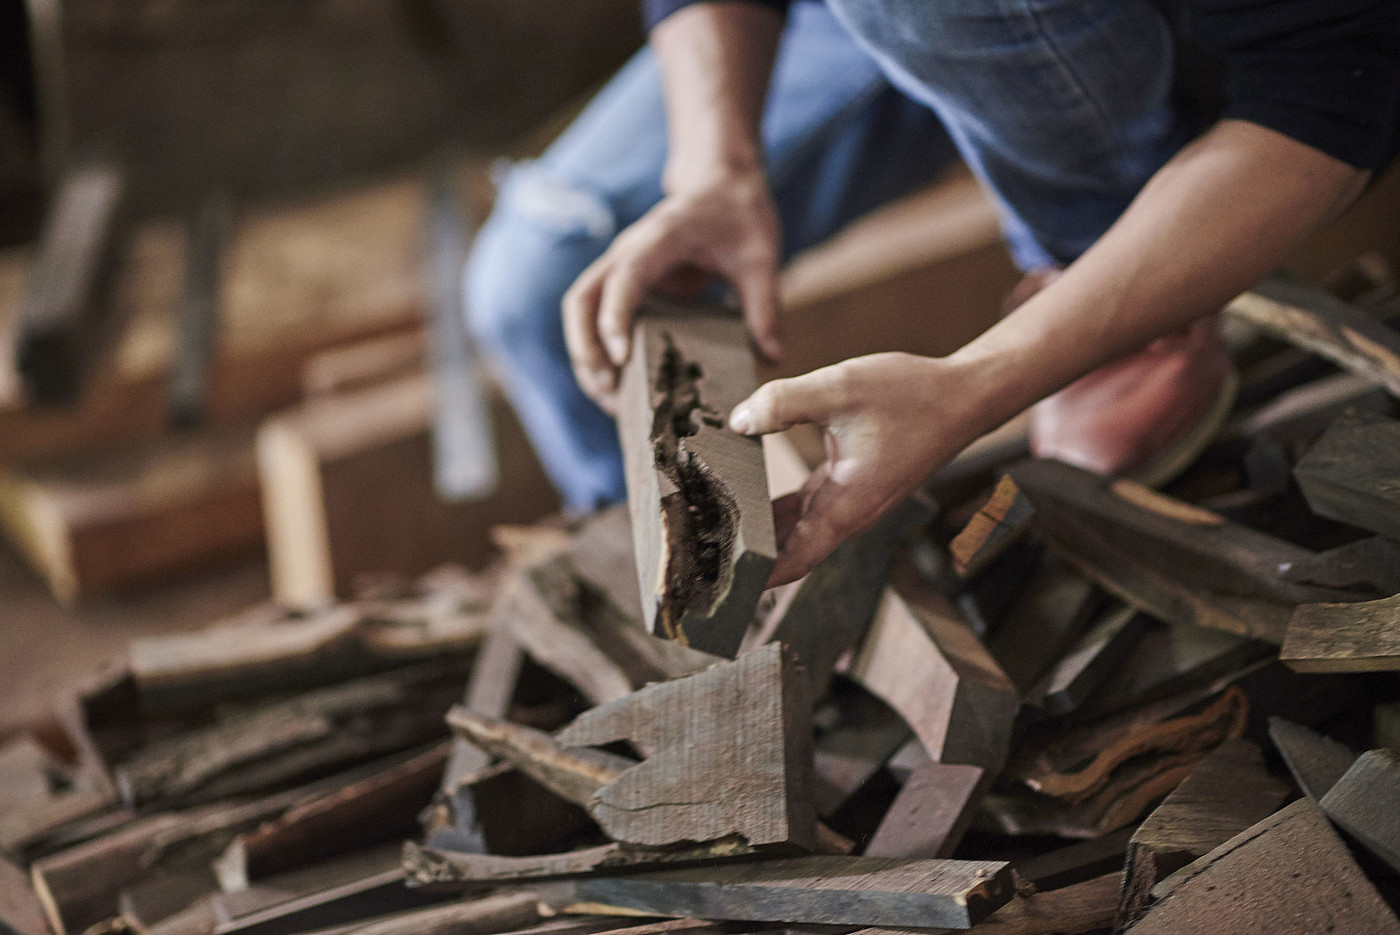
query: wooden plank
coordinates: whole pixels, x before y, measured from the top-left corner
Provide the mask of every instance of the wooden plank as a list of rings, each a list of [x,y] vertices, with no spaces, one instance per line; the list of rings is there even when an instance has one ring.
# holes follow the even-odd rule
[[[116,778],[124,799],[135,804],[205,801],[236,794],[254,792],[382,756],[444,737],[442,718],[458,692],[464,668],[463,662],[449,658],[322,688],[231,715],[219,723],[146,746],[116,769]]]
[[[1066,714],[1078,708],[1116,671],[1132,652],[1147,629],[1147,623],[1135,607],[1119,605],[1104,612],[1055,664],[1032,691],[1029,700],[1051,715]]]
[[[1157,881],[1200,857],[1275,812],[1290,796],[1289,784],[1270,775],[1265,768],[1262,749],[1245,739],[1226,740],[1206,757],[1139,826],[1127,846],[1122,895],[1118,913],[1119,926],[1126,927],[1140,915]]]
[[[1341,415],[1295,465],[1293,473],[1312,510],[1317,514],[1395,538],[1400,538],[1400,422],[1375,413],[1350,410]]]
[[[218,923],[214,935],[287,935],[354,923],[365,919],[442,902],[444,895],[407,888],[402,869],[397,868],[373,873]]]
[[[1008,476],[1003,476],[998,481],[989,498],[968,523],[950,542],[949,548],[955,571],[965,579],[974,577],[985,567],[1000,556],[1028,530],[1034,510],[1029,500],[1022,495],[1014,480]]]
[[[950,857],[970,825],[990,778],[985,770],[977,766],[930,762],[915,770],[897,795],[863,851],[864,855],[874,857]]]
[[[874,616],[891,567],[895,545],[910,530],[933,519],[933,507],[927,500],[911,498],[896,506],[870,530],[839,545],[831,555],[817,564],[773,610],[777,618],[770,639],[789,646],[809,675],[811,698],[824,696],[839,659],[862,639]]]
[[[1393,395],[1400,396],[1400,335],[1364,311],[1334,298],[1315,288],[1273,277],[1232,301],[1225,309],[1226,314],[1249,322],[1273,336],[1324,357],[1350,371],[1382,383]]]
[[[557,735],[564,745],[601,745],[627,739],[647,757],[598,790],[588,808],[591,815],[613,840],[657,846],[683,841],[702,842],[736,834],[752,845],[790,843],[810,849],[817,843],[812,801],[812,717],[803,674],[778,644],[769,644],[736,660],[684,678],[649,686],[623,699],[586,711]]]
[[[352,594],[355,576],[370,572],[393,572],[413,577],[446,560],[480,567],[492,554],[487,531],[494,524],[531,521],[552,510],[557,500],[513,415],[498,394],[492,394],[497,456],[514,469],[502,472],[500,488],[489,499],[453,504],[442,503],[433,488],[431,464],[432,385],[426,376],[416,375],[354,392],[311,400],[266,421],[258,432],[257,451],[275,599],[288,606],[316,608]]]
[[[1321,799],[1319,805],[1330,819],[1393,869],[1400,871],[1400,787],[1400,751],[1384,748],[1363,753]]]
[[[1332,589],[1304,586],[1281,580],[1278,566],[1308,560],[1313,552],[1229,521],[1218,515],[1125,480],[1108,480],[1083,470],[1053,461],[1031,461],[1015,466],[1011,473],[1036,508],[1036,523],[1061,555],[1110,592],[1163,621],[1196,625],[1280,644],[1291,612],[1295,605],[1318,600],[1342,600],[1354,597]]]
[[[421,817],[429,846],[463,852],[515,856],[548,853],[569,847],[581,835],[596,833],[596,826],[582,806],[560,797],[556,792],[505,760],[458,779],[452,799],[445,803],[439,798]],[[473,816],[474,822],[468,827],[464,813]]]
[[[1307,604],[1299,607],[1292,616],[1280,653],[1280,659],[1293,670],[1300,672],[1355,672],[1400,670],[1400,593],[1388,598],[1368,602]]]
[[[967,931],[976,935],[1081,935],[1102,930],[1112,923],[1118,888],[1118,874],[1107,874],[1052,891],[1018,895]],[[929,929],[894,929],[881,927],[861,929],[851,935],[934,935]]]
[[[296,614],[276,605],[260,605],[199,631],[136,638],[128,647],[128,663],[144,711],[180,711],[263,694],[305,689],[446,656],[464,658],[479,644],[486,629],[493,584],[491,577],[463,574],[449,581],[442,577],[420,581],[415,593],[396,600],[347,604],[308,614]]]
[[[1378,934],[1400,932],[1400,923],[1355,862],[1319,808],[1302,798],[1226,842],[1159,884],[1153,895],[1159,899],[1130,930],[1135,935],[1177,935],[1184,932],[1362,932]]]
[[[69,402],[80,392],[91,364],[95,345],[105,329],[103,319],[119,245],[121,208],[125,185],[123,176],[113,165],[91,164],[71,170],[61,180],[39,238],[39,247],[28,283],[26,299],[20,307],[14,360],[30,397],[42,403]]]
[[[1300,791],[1312,801],[1318,802],[1352,765],[1356,758],[1355,753],[1347,746],[1293,722],[1277,717],[1270,717],[1268,730],[1271,739],[1283,759]]]
[[[860,857],[808,857],[740,865],[650,872],[622,877],[591,876],[577,881],[579,899],[651,914],[746,921],[785,921],[794,923],[969,928],[1012,898],[1009,863],[993,861],[958,861]]]
[[[262,546],[263,528],[251,429],[245,427],[164,439],[101,458],[81,457],[24,465],[10,465],[0,471],[0,525],[60,601],[70,604],[80,597],[112,593],[165,576],[253,553]]]
[[[1388,411],[1391,401],[1385,390],[1372,379],[1349,373],[1341,373],[1323,377],[1279,394],[1257,409],[1227,427],[1222,436],[1229,438],[1266,438],[1282,441],[1316,438],[1343,412],[1351,407],[1375,411]]]
[[[856,653],[847,674],[901,714],[935,761],[980,766],[995,775],[1005,757],[1011,726],[1019,707],[1016,690],[955,610],[940,594],[918,583],[912,569],[896,569],[895,586],[886,591],[866,639]]]
[[[634,328],[632,354],[619,385],[619,432],[624,452],[644,619],[650,632],[717,655],[733,657],[752,618],[777,553],[761,443],[728,430],[727,414],[756,388],[753,354],[745,326],[738,316],[717,308],[688,305],[651,298],[644,303]]]
[[[761,851],[733,838],[705,845],[653,848],[612,843],[561,853],[520,856],[504,856],[486,853],[465,853],[420,847],[412,842],[405,843],[403,863],[408,879],[415,885],[459,889],[491,887],[511,882],[561,878],[601,873],[615,874],[632,869],[646,869],[661,866],[696,864],[750,858]]]

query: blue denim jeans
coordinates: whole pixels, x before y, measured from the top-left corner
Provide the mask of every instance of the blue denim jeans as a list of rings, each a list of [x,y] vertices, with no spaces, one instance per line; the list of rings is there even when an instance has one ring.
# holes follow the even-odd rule
[[[1110,226],[1147,179],[1184,141],[1183,123],[1171,105],[1173,46],[1167,23],[1150,0],[832,0],[792,5],[761,128],[787,256],[825,239],[852,219],[929,181],[959,153],[995,196],[1010,250],[1023,269],[1073,260]],[[464,275],[469,327],[493,360],[511,400],[568,509],[589,509],[625,495],[615,424],[582,394],[572,377],[562,333],[559,302],[574,278],[606,249],[612,238],[661,199],[666,120],[655,61],[645,49],[623,69],[539,161],[517,165],[504,181],[494,212],[480,231]]]

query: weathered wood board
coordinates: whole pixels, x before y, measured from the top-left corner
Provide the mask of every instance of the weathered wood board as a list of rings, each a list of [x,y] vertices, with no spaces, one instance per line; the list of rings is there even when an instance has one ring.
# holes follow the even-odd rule
[[[950,857],[970,825],[990,779],[985,770],[978,766],[929,762],[915,770],[906,781],[863,851],[866,857]]]
[[[623,448],[644,619],[650,632],[717,655],[733,657],[751,620],[776,557],[775,536],[761,443],[728,430],[726,421],[731,410],[756,388],[753,354],[742,319],[724,310],[649,298],[640,309],[634,331],[631,357],[622,374],[619,390],[619,433]]]
[[[1139,916],[1155,883],[1277,811],[1291,793],[1287,783],[1268,774],[1260,748],[1247,739],[1228,740],[1212,751],[1174,791],[1139,825],[1127,847],[1119,923],[1126,926]]]
[[[1368,602],[1306,604],[1297,608],[1289,623],[1280,653],[1280,660],[1298,672],[1355,672],[1400,670],[1400,594],[1387,598]]]
[[[1011,899],[1013,892],[1009,864],[995,861],[957,861],[860,857],[811,857],[695,869],[658,871],[623,877],[587,877],[577,882],[580,900],[652,914],[747,921],[781,921],[815,924],[969,928]]]
[[[1321,811],[1305,798],[1299,800],[1241,833],[1158,884],[1152,893],[1158,900],[1129,931],[1137,935],[1178,935],[1185,932],[1365,932],[1371,935],[1400,932],[1400,923],[1358,866]]]

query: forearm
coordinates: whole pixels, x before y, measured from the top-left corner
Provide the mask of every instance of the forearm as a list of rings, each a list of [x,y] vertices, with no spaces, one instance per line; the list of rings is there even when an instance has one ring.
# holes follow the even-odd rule
[[[1303,144],[1253,124],[1226,120],[1182,151],[1155,175],[1118,222],[1055,282],[948,360],[967,375],[970,391],[966,430],[970,440],[1091,370],[1219,308],[1282,263],[1310,233],[1352,201],[1368,175]]]
[[[663,20],[652,31],[650,40],[660,65],[668,114],[668,157],[664,181],[667,192],[695,188],[727,175],[762,173],[762,152],[759,127],[784,17],[775,8],[743,2],[707,2],[685,7]]]

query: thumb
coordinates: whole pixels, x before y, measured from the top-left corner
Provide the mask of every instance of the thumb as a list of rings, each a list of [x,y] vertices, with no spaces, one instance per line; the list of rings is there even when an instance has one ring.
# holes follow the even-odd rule
[[[762,355],[770,361],[778,361],[782,355],[782,348],[779,323],[779,301],[777,279],[773,269],[764,268],[747,271],[736,280],[735,286],[744,316],[749,328]]]
[[[731,429],[744,435],[760,435],[783,431],[795,425],[811,423],[827,425],[841,408],[844,396],[840,388],[840,377],[835,365],[793,378],[774,380],[762,386],[734,408],[729,419]]]

